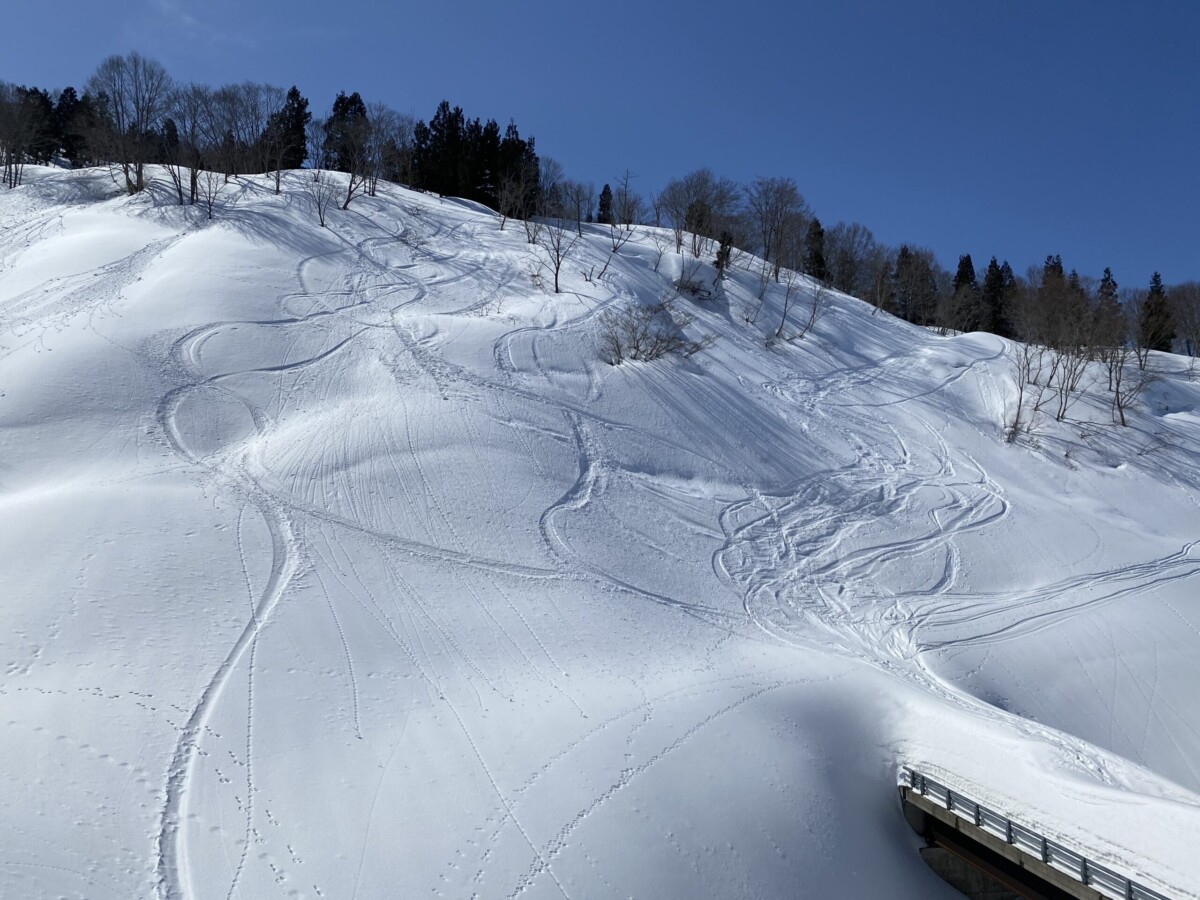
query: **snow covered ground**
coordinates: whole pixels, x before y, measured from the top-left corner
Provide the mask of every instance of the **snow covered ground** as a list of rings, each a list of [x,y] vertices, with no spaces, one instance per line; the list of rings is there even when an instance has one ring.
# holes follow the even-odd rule
[[[318,228],[298,172],[275,197],[266,178],[231,184],[211,223],[158,191],[120,198],[105,172],[30,170],[25,187],[0,194],[0,609],[0,896],[28,898],[957,897],[921,863],[894,792],[899,767],[906,762],[1174,897],[1200,896],[1200,392],[1174,356],[1154,359],[1164,376],[1128,429],[1111,428],[1098,387],[1076,406],[1077,423],[1043,423],[1030,442],[1006,444],[1002,427],[1014,394],[1006,343],[991,335],[933,336],[840,295],[807,339],[764,345],[780,313],[778,287],[751,326],[757,277],[739,268],[715,299],[694,304],[689,333],[718,339],[693,358],[608,367],[596,349],[605,308],[660,299],[682,262],[639,232],[598,284],[579,275],[609,254],[603,234],[590,234],[565,268],[563,295],[536,286],[524,230],[473,206],[385,186]]]

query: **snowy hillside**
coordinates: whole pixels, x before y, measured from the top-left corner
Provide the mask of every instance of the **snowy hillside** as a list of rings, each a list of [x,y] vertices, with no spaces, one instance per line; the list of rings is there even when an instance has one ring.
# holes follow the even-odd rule
[[[911,763],[1176,898],[1200,893],[1200,389],[1175,356],[1154,359],[1164,376],[1126,430],[1110,427],[1099,387],[1073,411],[1093,424],[1043,422],[1027,442],[1003,440],[1014,389],[1006,343],[993,335],[934,336],[839,294],[807,338],[766,344],[779,319],[782,287],[773,288],[753,325],[757,276],[739,267],[712,300],[677,302],[695,317],[685,334],[717,340],[696,356],[608,366],[598,350],[607,310],[659,301],[683,263],[639,231],[599,282],[580,277],[610,254],[604,234],[588,234],[564,267],[562,295],[536,284],[524,230],[474,206],[385,186],[319,228],[300,172],[275,197],[266,177],[231,184],[212,221],[158,193],[117,197],[106,173],[32,171],[21,189],[0,193],[0,685],[0,896],[19,898],[511,898],[958,897],[923,865],[895,794],[899,766]]]

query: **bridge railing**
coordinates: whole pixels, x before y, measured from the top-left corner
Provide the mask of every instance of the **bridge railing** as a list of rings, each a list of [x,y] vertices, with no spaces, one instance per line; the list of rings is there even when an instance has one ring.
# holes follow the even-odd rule
[[[1102,894],[1115,900],[1170,900],[1163,895],[1140,884],[1062,844],[1010,819],[1002,813],[986,807],[962,793],[936,781],[906,765],[901,772],[901,782],[914,791],[970,823]]]

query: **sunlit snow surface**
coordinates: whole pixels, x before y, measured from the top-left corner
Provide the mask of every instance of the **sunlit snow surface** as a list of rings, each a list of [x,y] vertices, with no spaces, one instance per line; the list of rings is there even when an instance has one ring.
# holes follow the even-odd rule
[[[691,335],[716,334],[713,347],[689,359],[608,367],[596,350],[602,311],[614,303],[658,301],[682,262],[642,232],[621,250],[602,284],[580,277],[610,253],[604,234],[590,231],[565,268],[563,295],[538,286],[523,228],[468,205],[386,186],[317,227],[301,172],[286,176],[281,197],[263,177],[230,184],[213,221],[172,205],[164,178],[146,196],[118,198],[106,173],[30,170],[26,186],[0,196],[0,896],[30,898],[956,897],[922,865],[894,792],[898,765],[908,762],[1137,879],[1176,896],[1200,895],[1200,717],[1200,391],[1177,356],[1153,360],[1165,375],[1127,429],[1111,428],[1099,385],[1072,410],[1084,424],[1043,422],[1031,439],[1012,446],[1002,436],[1014,392],[1006,343],[991,335],[935,336],[840,295],[807,339],[763,346],[781,314],[775,287],[752,325],[758,280],[746,259],[714,300],[695,305]]]

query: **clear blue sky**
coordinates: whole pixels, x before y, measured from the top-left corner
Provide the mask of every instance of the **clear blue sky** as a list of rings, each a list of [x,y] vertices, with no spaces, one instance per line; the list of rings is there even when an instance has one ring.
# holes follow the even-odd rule
[[[163,62],[176,78],[215,84],[249,79],[299,87],[317,109],[327,108],[339,88],[428,118],[442,97],[481,118],[513,119],[573,176],[601,183],[630,167],[644,192],[701,165],[741,182],[760,175],[792,175],[823,222],[861,221],[883,241],[927,244],[951,270],[961,252],[971,252],[980,270],[991,254],[1008,259],[1018,273],[1053,252],[1087,275],[1110,265],[1122,285],[1145,285],[1156,268],[1169,283],[1200,277],[1200,4],[1189,0],[1046,0],[826,0],[820,3],[615,0],[387,2],[291,0],[125,0],[113,3],[7,1],[0,57],[0,79],[49,87],[82,84],[103,56],[136,49]]]

